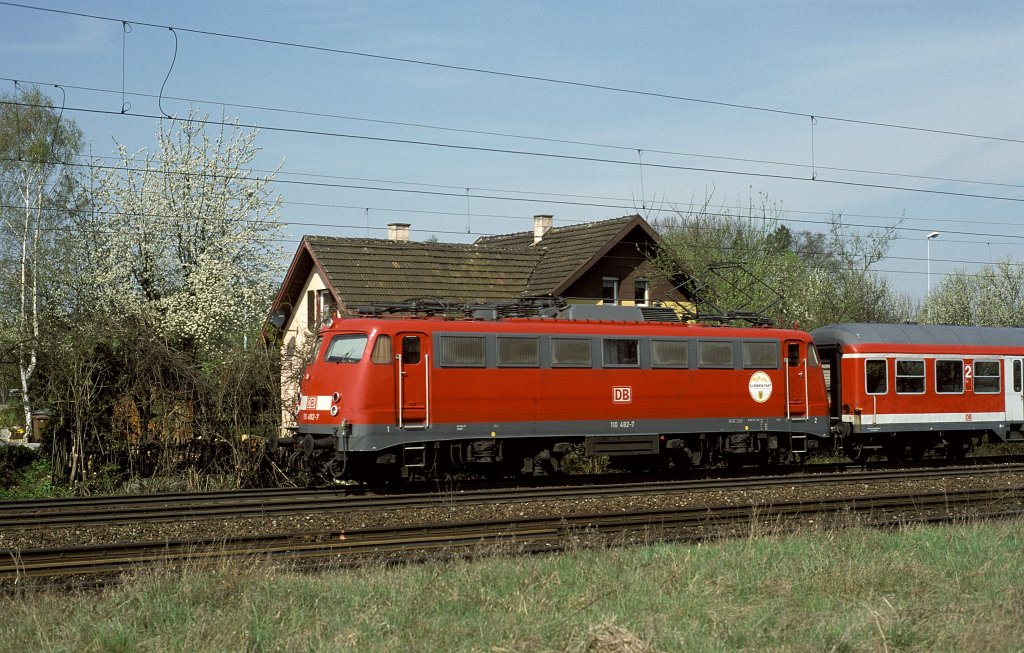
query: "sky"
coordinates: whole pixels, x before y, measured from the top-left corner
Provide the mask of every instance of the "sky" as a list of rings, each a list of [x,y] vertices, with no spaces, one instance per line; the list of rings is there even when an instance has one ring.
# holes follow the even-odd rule
[[[953,269],[973,270],[1007,257],[1019,263],[1024,234],[1024,2],[623,1],[261,1],[162,2],[27,0],[23,3],[0,2],[0,92],[11,95],[19,84],[37,83],[82,128],[93,156],[110,156],[119,142],[132,151],[155,147],[159,116],[198,112],[259,128],[257,170],[279,169],[275,191],[282,199],[284,265],[304,234],[385,237],[388,222],[411,223],[412,239],[469,242],[482,235],[530,230],[534,214],[553,214],[556,227],[638,213],[653,221],[704,203],[735,213],[765,203],[792,230],[824,231],[837,213],[853,235],[896,228],[889,257],[878,265],[898,291],[917,301]]]

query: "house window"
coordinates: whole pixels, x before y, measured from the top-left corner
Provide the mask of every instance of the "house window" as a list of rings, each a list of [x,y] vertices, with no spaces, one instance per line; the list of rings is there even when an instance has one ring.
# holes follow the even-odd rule
[[[649,294],[649,282],[645,279],[637,279],[634,283],[634,294],[635,304],[639,306],[648,306],[650,301]]]
[[[615,277],[603,277],[602,282],[602,295],[603,303],[607,305],[617,305],[619,302],[619,279]]]
[[[330,291],[325,289],[307,291],[307,330],[311,331],[315,331],[328,319],[334,316],[336,305]]]

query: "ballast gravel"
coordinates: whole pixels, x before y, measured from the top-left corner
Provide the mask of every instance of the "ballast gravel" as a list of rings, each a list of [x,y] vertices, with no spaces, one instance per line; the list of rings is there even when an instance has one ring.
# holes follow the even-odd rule
[[[870,482],[864,481],[807,485],[785,485],[762,489],[676,492],[659,495],[646,494],[567,500],[551,499],[495,504],[469,504],[453,502],[453,493],[439,494],[437,507],[378,510],[355,509],[347,511],[280,516],[210,519],[168,522],[53,528],[29,528],[0,532],[0,550],[14,551],[41,548],[125,542],[157,542],[200,539],[217,540],[250,535],[302,533],[313,539],[337,538],[340,533],[369,528],[492,520],[510,520],[557,515],[642,511],[683,507],[768,506],[787,502],[903,494],[957,493],[969,489],[1024,489],[1024,473],[1007,473],[992,476],[956,476],[927,480]]]

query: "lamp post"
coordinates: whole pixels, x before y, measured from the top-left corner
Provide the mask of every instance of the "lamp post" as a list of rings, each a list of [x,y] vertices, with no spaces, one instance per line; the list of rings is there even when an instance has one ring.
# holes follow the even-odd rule
[[[926,300],[930,297],[931,283],[930,258],[930,245],[931,241],[939,236],[941,232],[934,231],[926,236],[927,260],[927,289]]]

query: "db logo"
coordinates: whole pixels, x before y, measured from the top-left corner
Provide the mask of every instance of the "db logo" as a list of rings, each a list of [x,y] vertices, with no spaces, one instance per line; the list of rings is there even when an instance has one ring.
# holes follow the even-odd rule
[[[613,403],[624,404],[632,403],[632,391],[631,387],[625,386],[621,386],[619,387],[613,387]]]
[[[306,410],[315,410],[317,401],[315,396],[309,396],[306,400]]]

